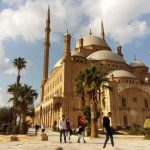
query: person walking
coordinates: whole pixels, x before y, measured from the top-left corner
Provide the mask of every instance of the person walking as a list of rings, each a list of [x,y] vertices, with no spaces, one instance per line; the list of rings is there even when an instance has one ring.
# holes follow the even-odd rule
[[[62,115],[62,119],[60,120],[59,121],[60,137],[60,143],[62,143],[62,133],[64,137],[64,143],[66,143],[66,132],[65,134],[66,130],[66,122],[65,115]]]
[[[84,124],[84,120],[81,116],[78,123],[79,132],[78,130],[78,141],[76,142],[80,143],[80,142],[81,136],[83,141],[85,144],[86,142],[84,138],[84,128],[85,128]]]
[[[72,132],[71,126],[69,120],[70,119],[66,119],[66,136],[67,142],[71,143],[70,137],[71,135],[71,130]]]
[[[39,126],[36,122],[35,127],[35,134],[36,136],[39,128]]]
[[[43,134],[45,130],[45,126],[43,122],[41,125],[42,132]]]
[[[104,143],[103,148],[105,148],[107,143],[109,139],[110,136],[111,141],[111,145],[114,146],[114,143],[112,130],[110,126],[110,121],[109,117],[111,117],[111,113],[110,112],[107,114],[108,115],[104,117],[103,120],[103,127],[105,128],[106,132],[106,138]]]

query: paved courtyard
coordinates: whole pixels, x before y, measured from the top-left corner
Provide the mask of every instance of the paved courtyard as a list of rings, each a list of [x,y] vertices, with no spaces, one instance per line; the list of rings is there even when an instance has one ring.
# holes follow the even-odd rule
[[[56,146],[60,146],[65,150],[98,150],[103,149],[103,148],[102,148],[105,136],[103,135],[102,135],[98,138],[93,139],[87,138],[86,139],[87,143],[77,143],[77,136],[71,136],[72,143],[59,143],[59,135],[60,134],[48,131],[46,133],[48,134],[49,140],[47,141],[40,141],[35,142],[31,141],[25,142],[0,142],[0,150],[54,150],[52,149]],[[143,140],[143,137],[139,137],[123,136],[116,136],[118,135],[114,136],[115,146],[116,147],[112,148],[110,142],[107,144],[107,148],[105,148],[107,150],[150,150],[150,140]]]

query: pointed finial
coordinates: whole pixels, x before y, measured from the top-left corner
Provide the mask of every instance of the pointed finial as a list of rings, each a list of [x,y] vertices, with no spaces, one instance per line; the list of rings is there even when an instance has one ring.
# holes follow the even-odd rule
[[[67,32],[68,34],[68,30],[67,28]]]
[[[89,33],[91,36],[92,32],[90,28],[90,33]]]
[[[50,21],[50,6],[48,4],[48,9],[47,16],[47,20]]]
[[[136,62],[136,55],[134,55],[134,59]]]
[[[105,35],[104,31],[103,20],[101,18],[101,35],[100,35],[103,40],[105,40]]]

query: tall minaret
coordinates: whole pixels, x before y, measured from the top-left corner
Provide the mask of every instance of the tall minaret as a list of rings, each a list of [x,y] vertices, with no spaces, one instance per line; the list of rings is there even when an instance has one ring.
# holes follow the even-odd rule
[[[47,19],[46,20],[45,35],[44,50],[44,57],[43,72],[43,82],[44,82],[48,79],[48,75],[49,61],[49,54],[50,40],[50,30],[51,32],[50,25],[50,10],[48,6]]]
[[[101,33],[100,37],[104,40],[105,40],[105,35],[104,30],[103,21],[101,21]]]
[[[68,32],[68,31],[67,29],[67,33],[64,34],[64,50],[63,55],[64,59],[70,59],[71,57],[70,49],[71,47],[71,36]]]

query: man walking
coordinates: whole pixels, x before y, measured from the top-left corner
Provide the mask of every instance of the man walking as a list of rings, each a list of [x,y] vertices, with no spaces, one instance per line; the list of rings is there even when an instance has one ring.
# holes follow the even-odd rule
[[[103,120],[103,127],[105,128],[106,132],[106,137],[103,148],[105,148],[107,143],[109,139],[110,136],[112,146],[114,146],[113,136],[111,127],[110,126],[110,121],[109,117],[111,117],[111,113],[110,112],[107,114],[108,115],[104,117]]]
[[[66,143],[66,133],[65,135],[66,129],[66,122],[65,115],[62,115],[62,120],[59,121],[60,137],[60,143],[62,143],[62,133],[64,137],[64,143]]]

